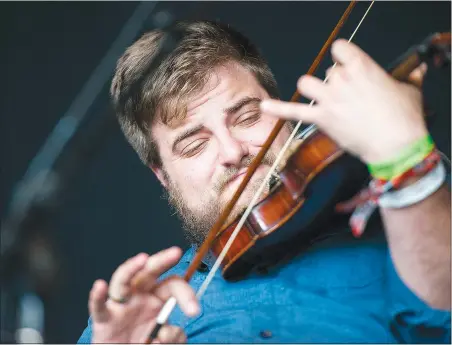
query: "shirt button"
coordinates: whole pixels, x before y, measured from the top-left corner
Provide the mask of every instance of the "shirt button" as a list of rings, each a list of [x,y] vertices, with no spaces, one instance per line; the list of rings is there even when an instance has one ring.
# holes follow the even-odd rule
[[[198,270],[198,272],[204,273],[208,271],[208,267],[205,263],[201,262],[197,270]]]
[[[272,332],[268,330],[265,330],[260,332],[260,336],[263,338],[271,338],[272,336]]]

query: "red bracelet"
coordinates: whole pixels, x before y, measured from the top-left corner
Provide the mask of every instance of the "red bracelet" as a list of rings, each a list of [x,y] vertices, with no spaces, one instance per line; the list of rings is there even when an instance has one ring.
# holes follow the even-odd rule
[[[375,179],[371,180],[369,187],[363,190],[350,200],[336,204],[336,211],[344,213],[348,213],[354,211],[350,219],[350,224],[352,232],[355,237],[360,237],[363,233],[366,225],[372,213],[378,206],[378,200],[380,196],[387,192],[397,189],[410,178],[424,175],[432,170],[441,160],[441,155],[435,148],[418,164],[404,173],[390,180]]]

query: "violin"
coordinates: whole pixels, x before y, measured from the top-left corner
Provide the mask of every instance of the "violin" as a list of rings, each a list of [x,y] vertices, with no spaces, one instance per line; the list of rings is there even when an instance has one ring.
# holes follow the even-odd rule
[[[264,268],[275,263],[286,255],[289,249],[309,242],[319,235],[319,228],[336,210],[336,205],[356,195],[371,178],[365,163],[347,153],[333,140],[313,124],[304,129],[291,144],[281,161],[274,181],[267,195],[249,207],[244,218],[244,211],[233,221],[224,225],[226,219],[285,122],[284,120],[279,120],[259,153],[249,167],[245,176],[233,197],[213,227],[187,271],[185,278],[188,281],[208,252],[212,260],[220,258],[223,278],[232,281],[240,279],[256,267]],[[433,63],[433,67],[440,68],[450,63],[450,49],[451,33],[434,33],[419,44],[412,47],[392,63],[386,70],[397,80],[407,82],[410,73],[423,63]],[[353,7],[355,2],[351,2],[311,67],[307,74],[313,74]],[[297,102],[300,96],[296,91],[290,101]]]
[[[370,179],[370,175],[366,165],[346,152],[333,140],[313,124],[296,134],[301,122],[296,126],[284,148],[248,208],[233,221],[226,223],[230,213],[256,170],[278,134],[285,124],[285,120],[279,119],[260,151],[249,167],[239,187],[213,226],[187,270],[184,279],[188,282],[208,253],[212,256],[215,262],[207,278],[197,293],[198,298],[202,295],[216,270],[221,268],[224,279],[231,281],[240,279],[255,268],[270,265],[284,257],[289,247],[299,247],[317,237],[322,223],[337,211],[337,205],[357,194]],[[396,80],[407,82],[410,73],[423,63],[432,63],[437,69],[450,63],[450,49],[451,33],[447,32],[432,34],[418,45],[412,47],[397,59],[387,70]],[[356,2],[352,0],[306,74],[313,75],[350,14]],[[156,337],[160,328],[166,321],[177,300],[170,297],[157,318],[157,323],[149,338],[149,343]],[[270,176],[275,176],[266,195],[260,196],[265,187],[269,186]],[[290,101],[297,102],[301,95],[296,91]]]
[[[256,267],[263,268],[274,263],[292,247],[298,247],[313,240],[319,233],[319,227],[336,211],[336,206],[357,194],[371,178],[366,165],[340,148],[335,142],[314,125],[309,125],[291,145],[287,161],[277,173],[275,181],[268,194],[252,208],[233,243],[227,252],[221,264],[223,277],[227,280],[238,280]],[[386,69],[395,79],[406,82],[410,73],[422,63],[432,60],[435,67],[443,67],[450,59],[450,33],[435,33],[425,39],[422,43],[411,48]],[[238,224],[242,213],[237,219],[223,227],[216,235],[210,250],[215,257],[219,256]]]

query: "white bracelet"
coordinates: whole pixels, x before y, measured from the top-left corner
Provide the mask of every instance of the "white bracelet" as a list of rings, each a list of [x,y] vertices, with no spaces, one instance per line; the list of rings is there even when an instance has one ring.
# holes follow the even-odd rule
[[[400,190],[385,193],[378,200],[379,205],[384,208],[403,208],[417,203],[425,199],[439,189],[445,181],[446,175],[446,170],[442,160],[434,169],[414,183]]]

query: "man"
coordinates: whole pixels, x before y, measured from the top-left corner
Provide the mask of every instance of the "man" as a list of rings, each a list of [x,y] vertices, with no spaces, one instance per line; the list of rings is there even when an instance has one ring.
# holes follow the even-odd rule
[[[382,222],[379,229],[356,241],[345,224],[331,225],[339,234],[315,243],[288,263],[274,267],[266,274],[254,272],[238,282],[226,282],[218,271],[203,297],[198,301],[195,294],[208,273],[199,270],[188,284],[181,279],[194,255],[222,209],[239,185],[245,170],[259,150],[279,118],[315,123],[349,152],[368,164],[388,161],[411,144],[428,133],[424,123],[420,93],[412,86],[400,83],[390,77],[368,56],[355,45],[339,40],[334,43],[331,53],[339,65],[328,71],[329,80],[326,84],[314,77],[303,76],[298,83],[299,93],[318,102],[313,106],[279,101],[275,79],[257,49],[244,37],[227,26],[205,21],[178,23],[178,31],[183,33],[176,49],[159,60],[161,64],[150,73],[147,69],[153,59],[163,34],[159,31],[147,33],[127,50],[118,62],[111,89],[112,96],[123,132],[143,162],[150,167],[167,192],[169,201],[181,217],[187,236],[193,245],[183,256],[179,248],[169,248],[151,256],[142,253],[128,260],[116,270],[110,282],[96,281],[89,296],[90,323],[78,342],[129,343],[144,342],[155,324],[155,319],[166,300],[174,295],[180,308],[174,311],[154,342],[246,343],[251,342],[333,343],[450,342],[450,193],[442,178],[431,192],[406,207],[380,207]],[[247,205],[290,134],[291,126],[286,124],[241,198],[231,217],[237,216]],[[402,190],[421,182],[422,176],[405,181]],[[420,67],[412,77],[422,78],[425,69]],[[132,291],[132,282],[142,282]]]

